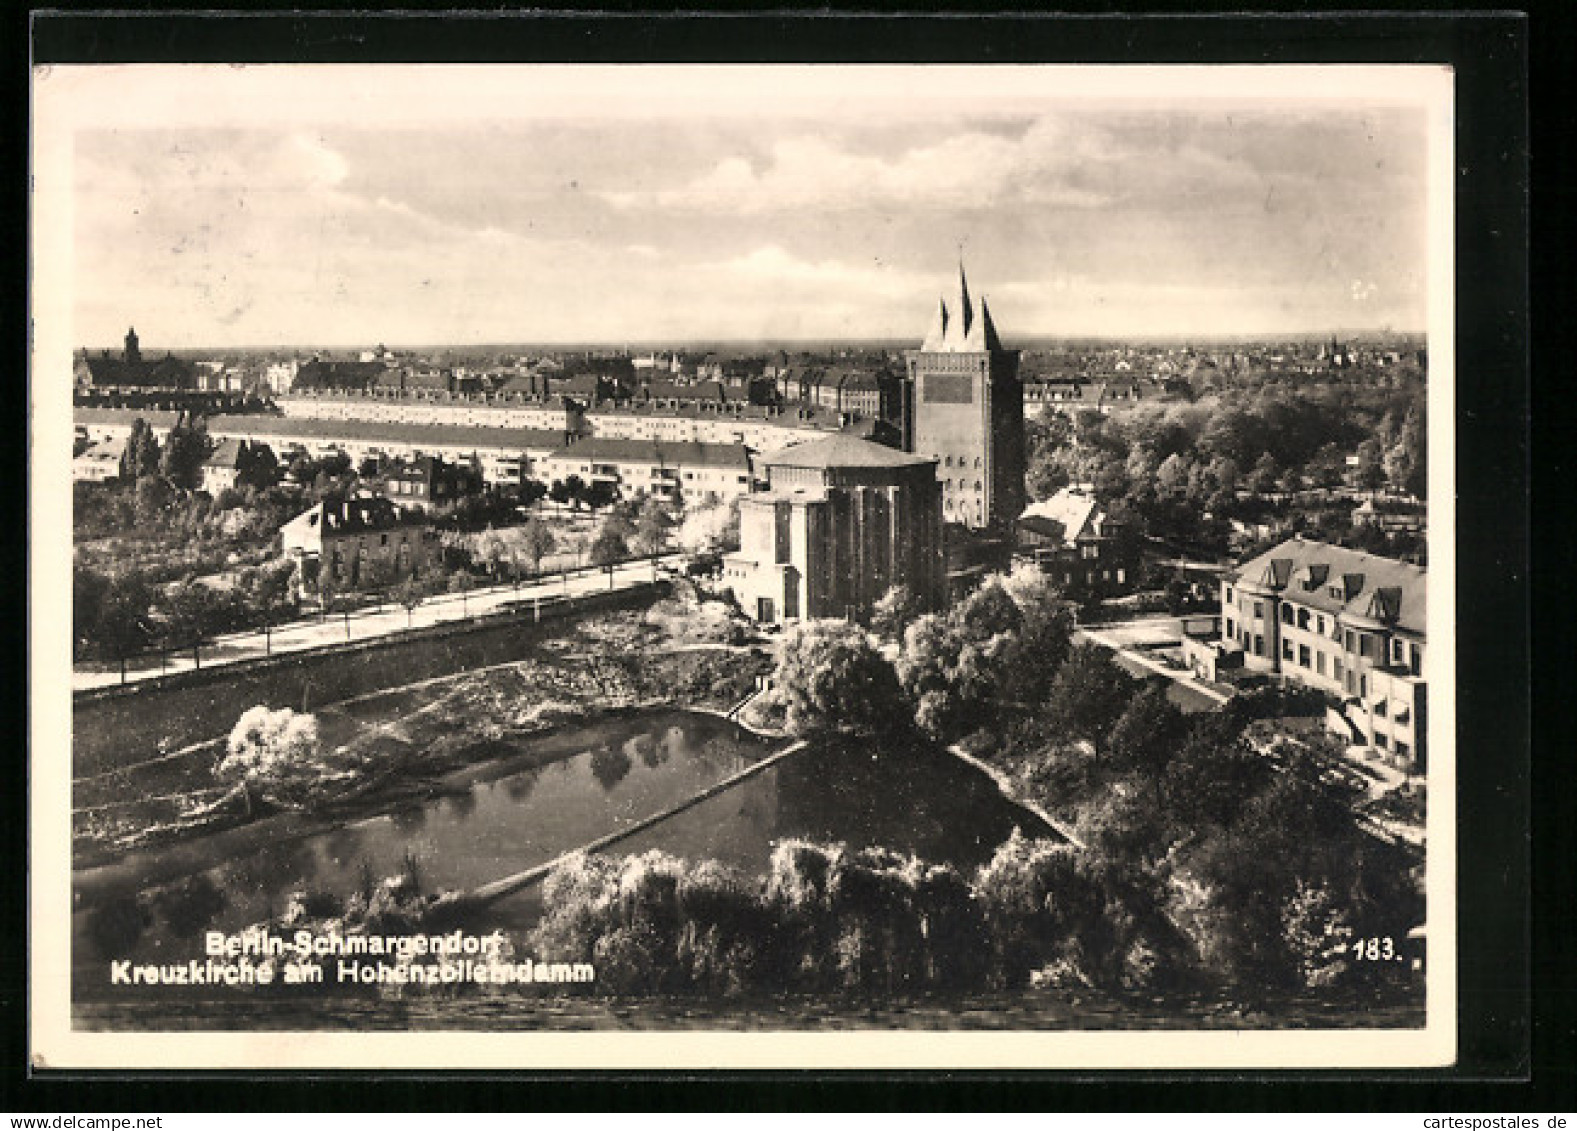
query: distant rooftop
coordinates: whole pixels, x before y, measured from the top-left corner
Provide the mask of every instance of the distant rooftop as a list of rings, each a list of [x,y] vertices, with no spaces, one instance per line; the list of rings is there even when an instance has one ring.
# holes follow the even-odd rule
[[[1240,564],[1234,574],[1242,583],[1266,586],[1307,605],[1333,613],[1347,613],[1387,622],[1421,635],[1426,631],[1427,571],[1420,566],[1297,536]]]
[[[208,432],[214,436],[293,438],[370,443],[399,443],[484,448],[550,449],[564,445],[565,433],[561,430],[446,424],[416,424],[412,423],[233,414],[223,414],[208,418]]]
[[[935,464],[935,460],[903,452],[893,448],[847,435],[839,434],[794,445],[760,456],[762,465],[802,468],[860,467],[867,468],[895,468]]]
[[[674,442],[658,440],[593,437],[581,440],[551,453],[550,459],[601,460],[616,462],[636,462],[670,466],[715,467],[749,471],[749,453],[745,445],[693,442]]]

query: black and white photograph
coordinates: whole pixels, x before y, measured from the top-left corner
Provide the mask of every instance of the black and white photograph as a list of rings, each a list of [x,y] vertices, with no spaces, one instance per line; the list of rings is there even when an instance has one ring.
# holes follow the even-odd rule
[[[31,974],[34,1060],[56,1067],[805,1067],[1440,1067],[1456,1055],[1452,70],[1432,65],[1235,66],[144,64],[37,66],[33,73]]]

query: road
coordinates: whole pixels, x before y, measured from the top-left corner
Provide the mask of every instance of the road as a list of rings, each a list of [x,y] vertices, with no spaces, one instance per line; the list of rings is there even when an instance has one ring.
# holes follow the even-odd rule
[[[480,588],[465,594],[452,593],[433,596],[411,611],[397,604],[386,604],[340,614],[294,621],[265,633],[257,630],[217,637],[203,645],[199,651],[200,667],[210,668],[271,655],[290,653],[350,641],[364,641],[402,631],[475,618],[507,610],[512,605],[524,606],[529,616],[531,607],[589,595],[633,588],[654,579],[654,563],[645,559],[616,566],[611,575],[607,569],[592,567],[580,572],[556,575],[536,582]],[[191,670],[198,665],[190,651],[143,656],[127,662],[126,684],[170,673]],[[119,664],[92,663],[74,667],[73,690],[121,684]],[[657,569],[676,567],[683,556],[674,553],[657,559]]]
[[[1182,617],[1168,616],[1094,626],[1080,626],[1075,633],[1075,639],[1086,639],[1112,650],[1119,665],[1132,674],[1140,676],[1159,674],[1172,681],[1167,695],[1180,709],[1189,713],[1212,710],[1229,699],[1231,694],[1194,677],[1190,672],[1169,667],[1148,654],[1146,649],[1158,646],[1178,647],[1182,640]]]

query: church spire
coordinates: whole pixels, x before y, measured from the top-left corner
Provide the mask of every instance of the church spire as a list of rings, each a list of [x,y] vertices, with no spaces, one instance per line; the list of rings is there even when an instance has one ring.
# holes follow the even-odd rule
[[[961,255],[960,253],[959,268],[959,287],[955,315],[952,328],[954,341],[961,344],[967,340],[974,321],[974,314],[968,291],[967,280]]]

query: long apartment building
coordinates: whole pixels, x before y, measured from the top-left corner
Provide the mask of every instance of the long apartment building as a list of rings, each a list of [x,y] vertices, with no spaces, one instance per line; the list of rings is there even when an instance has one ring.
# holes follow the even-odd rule
[[[808,405],[765,406],[736,401],[712,403],[677,403],[654,400],[617,405],[605,404],[586,410],[585,419],[591,434],[598,438],[743,445],[756,450],[771,450],[841,432],[868,439],[878,427],[875,419]]]
[[[144,408],[134,409],[79,406],[73,408],[74,427],[78,437],[94,444],[123,440],[130,436],[133,424],[138,419],[143,419],[161,443],[182,420],[184,414],[176,410]]]
[[[344,392],[291,394],[275,398],[277,405],[286,418],[346,421],[356,421],[553,431],[581,435],[589,432],[579,403],[563,397],[527,397],[500,395],[439,394],[423,396]]]
[[[608,482],[624,498],[642,493],[681,500],[687,505],[710,505],[750,493],[753,485],[750,452],[742,445],[593,437],[572,443],[541,458],[535,477],[545,482],[577,476],[585,483]]]
[[[1423,767],[1426,753],[1426,685],[1424,677],[1427,574],[1422,567],[1325,543],[1296,537],[1240,564],[1222,580],[1222,649],[1239,652],[1245,669],[1277,675],[1326,692],[1341,702],[1342,713],[1365,744],[1386,752],[1407,765]]]
[[[389,459],[415,460],[431,455],[456,463],[475,459],[481,467],[484,479],[489,486],[519,485],[523,478],[536,477],[535,462],[561,448],[574,437],[562,430],[412,423],[348,419],[338,420],[247,414],[209,417],[207,431],[216,441],[234,437],[268,444],[282,462],[288,462],[292,452],[300,451],[316,457],[342,453],[358,462],[370,456]]]

